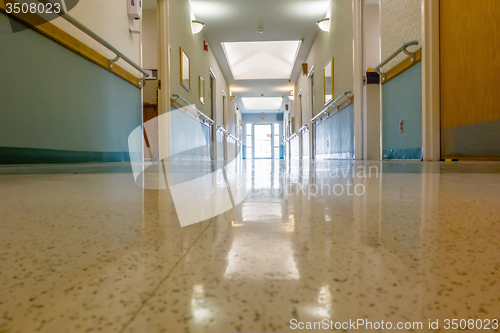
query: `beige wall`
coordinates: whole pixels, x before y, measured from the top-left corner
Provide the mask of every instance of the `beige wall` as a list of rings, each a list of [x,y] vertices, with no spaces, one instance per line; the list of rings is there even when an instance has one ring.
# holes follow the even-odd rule
[[[148,69],[157,69],[158,67],[157,55],[158,49],[157,50],[158,38],[158,32],[157,11],[153,9],[148,9],[143,11],[142,28],[142,44],[143,64],[143,68]]]
[[[400,47],[403,43],[414,40],[422,41],[421,36],[421,31],[422,9],[421,0],[380,0],[381,34],[381,59],[385,59]],[[383,71],[385,72],[408,56],[401,54],[393,59],[388,65],[384,66]],[[417,46],[411,47],[408,50],[412,51],[421,47],[421,45]]]
[[[227,125],[227,129],[230,133],[235,134],[235,103],[231,102],[229,98],[230,94],[229,88],[209,45],[209,51],[203,51],[203,42],[205,39],[203,31],[195,35],[191,31],[191,20],[195,18],[188,0],[176,0],[170,2],[170,12],[169,29],[170,47],[172,51],[170,67],[171,71],[170,80],[170,86],[171,94],[178,94],[193,104],[202,112],[208,115],[210,114],[210,78],[209,71],[212,70],[216,77],[216,106],[217,110],[215,120],[217,125],[224,126],[222,113],[223,91],[226,95]],[[180,47],[182,47],[190,58],[191,66],[191,87],[190,91],[186,90],[180,83]],[[200,75],[205,79],[206,85],[206,103],[202,104],[199,100],[199,88],[198,79]]]
[[[78,3],[76,7],[69,12],[70,15],[100,36],[136,63],[141,66],[141,53],[140,49],[141,39],[141,35],[137,34],[132,34],[129,30],[129,24],[127,10],[127,2],[120,0],[85,0]],[[66,21],[60,17],[51,22],[84,43],[111,59],[114,58],[114,54]],[[125,68],[139,77],[140,73],[121,59],[117,64]],[[135,29],[140,29],[141,22],[135,22]]]
[[[314,115],[318,114],[324,107],[324,98],[323,69],[333,56],[335,65],[334,78],[334,98],[336,98],[344,92],[353,90],[353,25],[352,0],[332,0],[326,16],[331,18],[331,27],[329,32],[325,32],[318,29],[316,37],[306,61],[310,69],[314,66]],[[295,95],[297,96],[301,91],[303,96],[302,101],[302,125],[307,124],[311,125],[310,120],[313,116],[309,77],[301,74],[295,84]],[[296,97],[295,100],[290,102],[292,107],[291,112],[295,122],[295,129],[298,130],[300,122],[298,118],[298,104],[299,98]]]
[[[381,62],[380,55],[380,13],[378,4],[367,4],[364,8],[364,46],[365,66],[364,70],[370,67],[373,68],[377,66]]]

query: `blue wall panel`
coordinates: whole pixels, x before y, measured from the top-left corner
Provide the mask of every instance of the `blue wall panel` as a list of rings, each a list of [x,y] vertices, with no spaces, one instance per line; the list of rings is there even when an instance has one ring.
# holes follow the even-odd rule
[[[141,122],[141,93],[139,89],[37,32],[30,29],[17,33],[12,33],[8,17],[0,12],[0,98],[1,102],[0,117],[0,164],[11,163],[55,163],[121,161],[128,159],[128,136]]]
[[[383,96],[383,157],[386,159],[422,159],[422,70],[421,63],[418,63],[382,86]],[[403,131],[401,134],[399,126],[400,120],[403,120]]]
[[[309,157],[309,139],[310,133],[309,131],[305,133],[302,136],[302,158],[304,159],[308,159]]]
[[[170,113],[171,127],[171,139],[170,143],[172,158],[172,160],[183,161],[181,160],[202,161],[210,161],[210,128],[187,114],[182,110],[178,110],[178,111]],[[173,106],[171,110],[176,110]]]
[[[354,111],[353,104],[350,105],[327,119],[316,126],[316,159],[350,159],[354,158]]]

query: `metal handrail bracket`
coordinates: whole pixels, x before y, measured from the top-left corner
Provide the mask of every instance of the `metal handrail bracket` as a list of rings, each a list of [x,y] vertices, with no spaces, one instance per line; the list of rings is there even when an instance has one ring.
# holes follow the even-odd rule
[[[293,133],[287,140],[289,142],[298,137],[298,134],[297,133]]]
[[[299,129],[299,133],[303,134],[309,130],[309,128],[308,124],[306,124]]]
[[[334,100],[330,101],[323,110],[310,120],[313,123],[319,119],[321,120],[322,115],[324,114],[328,114],[328,112],[327,111],[331,108],[329,107],[335,106],[336,110],[340,109],[338,108],[340,107],[335,105],[345,97],[349,97],[348,95],[353,93],[351,91],[347,91]]]
[[[214,120],[213,120],[206,115],[195,107],[193,104],[191,104],[185,99],[181,96],[177,94],[172,94],[172,98],[173,96],[175,98],[174,102],[175,101],[178,99],[182,100],[183,102],[187,104],[187,107],[194,109],[198,114],[200,116],[204,118],[203,120],[203,124],[204,123],[208,122],[209,124],[207,125],[211,126],[214,124]]]
[[[149,74],[141,67],[134,62],[113,46],[108,42],[88,28],[70,15],[64,9],[61,5],[61,11],[58,15],[99,43],[107,48],[117,56],[113,59],[109,59],[109,64],[110,68],[113,68],[113,64],[120,59],[122,59],[126,62],[144,75],[144,77],[149,77]],[[43,3],[54,5],[50,0],[39,0]]]
[[[220,134],[224,134],[228,131],[222,127],[223,126],[217,125],[217,130]]]
[[[412,62],[416,61],[415,60],[415,52],[412,52],[407,49],[408,47],[413,46],[419,45],[419,41],[416,40],[405,43],[377,66],[373,70],[378,73],[382,78],[384,81],[385,77],[385,73],[381,73],[381,68],[393,59],[402,52],[409,56]]]
[[[229,133],[228,136],[230,138],[235,141],[238,145],[242,145],[243,143],[244,142],[233,135]]]

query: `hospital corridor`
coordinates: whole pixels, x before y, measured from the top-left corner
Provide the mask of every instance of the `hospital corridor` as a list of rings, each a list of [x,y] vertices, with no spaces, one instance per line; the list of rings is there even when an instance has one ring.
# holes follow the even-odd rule
[[[0,0],[0,333],[57,333],[102,332],[133,333],[384,332],[500,331],[500,44],[500,0]]]

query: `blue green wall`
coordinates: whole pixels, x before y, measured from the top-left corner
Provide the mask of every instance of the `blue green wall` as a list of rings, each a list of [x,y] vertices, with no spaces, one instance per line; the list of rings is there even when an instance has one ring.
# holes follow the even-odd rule
[[[211,143],[210,132],[210,128],[197,120],[186,114],[183,110],[178,110],[180,111],[170,113],[171,131],[172,129],[170,146],[171,150],[172,160],[180,161],[185,160],[210,161],[210,149]],[[171,106],[171,111],[176,110],[177,109]]]
[[[128,136],[141,122],[141,93],[139,89],[48,38],[30,29],[17,33],[12,33],[8,17],[0,12],[0,164],[21,163],[104,162],[128,160]]]
[[[421,63],[418,63],[382,86],[383,96],[383,158],[388,159],[422,159],[422,70]],[[399,125],[401,118],[403,121],[403,133],[400,134]]]
[[[316,127],[316,158],[321,159],[354,159],[354,108],[352,103],[350,105],[320,123]]]

